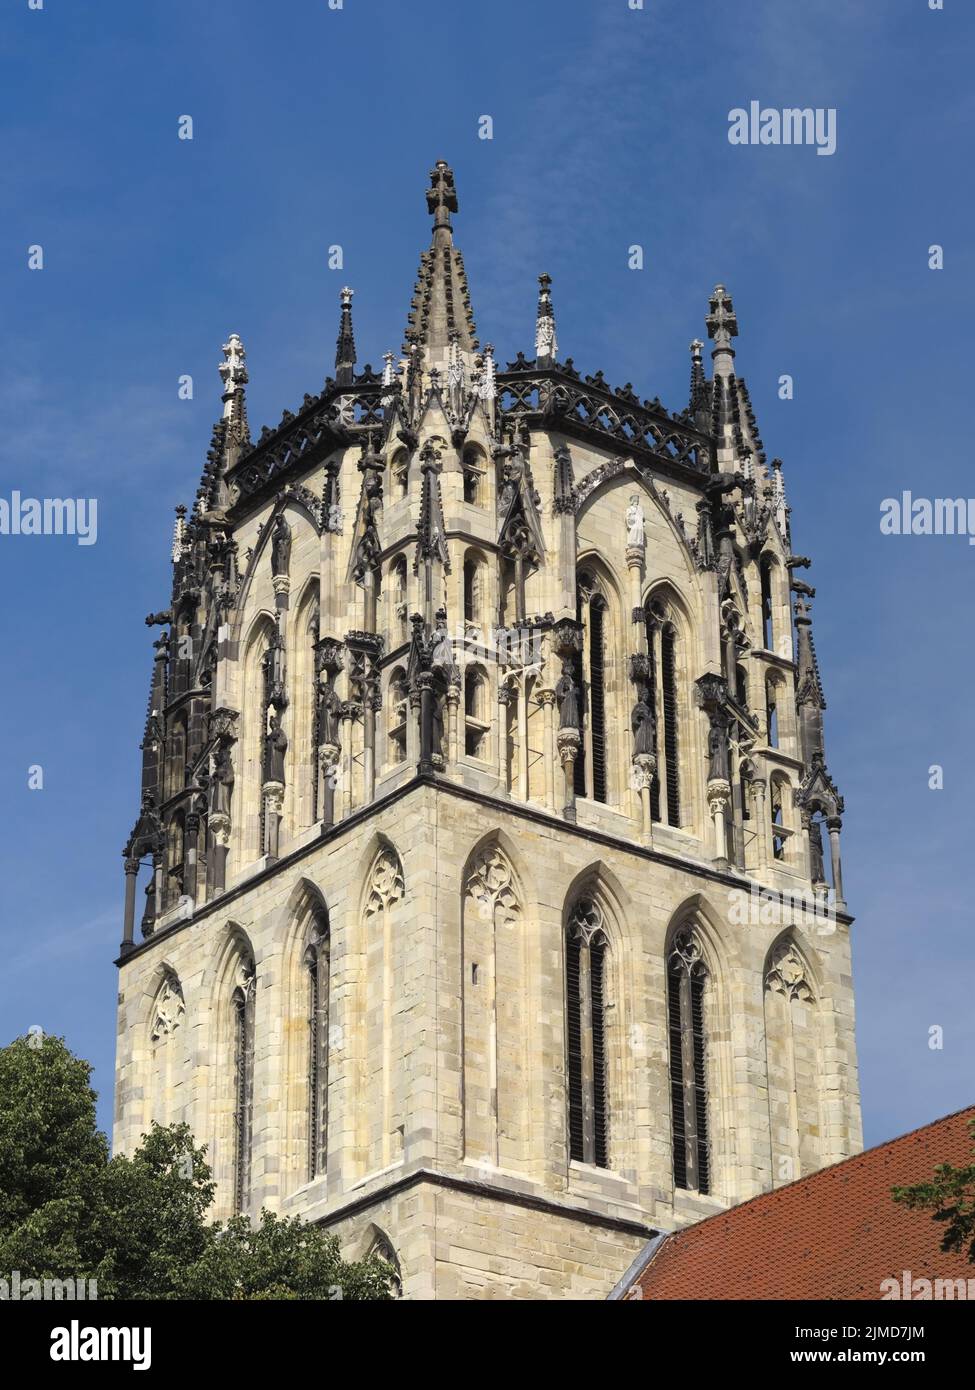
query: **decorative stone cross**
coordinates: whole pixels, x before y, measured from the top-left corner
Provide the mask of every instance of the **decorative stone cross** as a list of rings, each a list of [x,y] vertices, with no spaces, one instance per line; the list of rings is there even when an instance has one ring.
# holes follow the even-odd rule
[[[723,285],[716,285],[710,301],[710,312],[705,321],[709,337],[713,339],[717,347],[729,347],[732,338],[738,336],[738,323],[731,298]]]
[[[435,218],[435,227],[450,227],[449,213],[458,211],[458,204],[453,173],[445,161],[439,160],[430,174],[431,186],[426,193],[428,210]]]

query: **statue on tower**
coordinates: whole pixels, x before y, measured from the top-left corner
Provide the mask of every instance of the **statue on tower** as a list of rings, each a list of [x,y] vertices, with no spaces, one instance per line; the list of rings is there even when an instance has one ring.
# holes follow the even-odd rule
[[[281,725],[279,712],[271,705],[268,710],[268,720],[266,740],[266,781],[285,784],[285,757],[288,745],[288,739]]]
[[[571,660],[562,659],[562,673],[555,687],[555,697],[559,704],[560,729],[581,729],[579,686],[575,679]]]
[[[633,757],[647,754],[652,755],[656,753],[656,729],[654,716],[649,701],[647,686],[643,685],[640,690],[639,698],[631,713],[631,728],[633,735]]]
[[[271,560],[272,576],[278,576],[287,575],[289,571],[292,540],[291,529],[283,512],[280,512],[274,524],[271,541]]]
[[[229,815],[230,811],[235,777],[230,742],[220,741],[213,754],[213,769],[210,782],[211,798],[211,811],[218,815]]]
[[[646,544],[645,525],[645,515],[638,494],[631,494],[626,512],[627,546],[637,548],[644,549]]]

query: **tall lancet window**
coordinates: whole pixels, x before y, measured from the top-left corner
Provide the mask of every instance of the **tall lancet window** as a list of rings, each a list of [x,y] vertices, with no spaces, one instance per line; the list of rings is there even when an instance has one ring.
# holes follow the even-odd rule
[[[681,669],[681,656],[679,630],[674,618],[674,606],[668,598],[659,596],[649,600],[646,609],[647,643],[650,659],[650,696],[656,724],[657,756],[657,771],[651,791],[651,818],[679,828],[682,822],[680,759],[681,753],[679,684]]]
[[[760,562],[762,634],[762,643],[765,650],[774,650],[773,596],[772,589],[772,561],[766,556]]]
[[[708,1123],[707,1068],[705,1024],[705,993],[707,973],[695,931],[684,929],[675,936],[667,962],[669,1039],[674,1186],[707,1194],[710,1189],[710,1157]]]
[[[667,821],[672,826],[679,827],[681,823],[678,724],[677,664],[677,637],[673,623],[664,623],[661,635],[661,669],[663,700],[664,736],[664,746],[666,765],[667,805]]]
[[[605,597],[599,590],[598,582],[591,574],[585,573],[580,577],[577,602],[577,617],[585,626],[585,657],[577,662],[577,681],[585,692],[584,706],[586,713],[586,746],[579,750],[574,769],[576,795],[606,803],[608,799],[607,768],[606,656],[608,630],[608,611]]]
[[[601,908],[593,899],[583,898],[575,905],[568,922],[566,937],[566,975],[569,1153],[572,1160],[608,1168],[608,1081],[607,1077],[605,996],[608,947]]]
[[[233,1090],[233,1135],[234,1141],[233,1204],[235,1213],[244,1212],[249,1201],[252,1136],[255,986],[254,962],[246,957],[241,959],[236,972],[236,983],[231,999]]]
[[[308,1034],[308,1081],[307,1088],[308,1144],[307,1167],[309,1181],[326,1171],[329,1056],[328,1052],[329,1018],[330,947],[328,923],[324,917],[315,915],[310,928],[303,962],[307,994]]]

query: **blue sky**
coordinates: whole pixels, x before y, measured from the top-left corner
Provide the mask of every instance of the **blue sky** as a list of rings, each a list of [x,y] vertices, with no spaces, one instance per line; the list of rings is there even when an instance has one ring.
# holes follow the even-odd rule
[[[3,681],[0,1032],[3,1042],[37,1023],[94,1061],[103,1124],[110,1124],[122,846],[137,810],[138,757],[153,639],[142,618],[168,603],[172,507],[191,502],[219,405],[219,346],[236,330],[247,346],[253,432],[319,388],[333,361],[339,286],[352,284],[360,363],[399,348],[419,252],[429,237],[422,190],[437,157],[453,164],[462,208],[456,220],[481,337],[505,360],[531,350],[537,273],[551,273],[562,355],[678,409],[686,402],[689,338],[701,334],[711,287],[726,282],[741,320],[738,354],[769,454],[784,457],[797,551],[814,556],[816,638],[826,688],[828,761],[845,797],[844,868],[854,927],[859,1042],[866,1140],[875,1143],[973,1101],[975,940],[972,930],[972,550],[961,537],[881,537],[879,502],[907,488],[924,497],[974,496],[969,421],[973,96],[969,70],[975,11],[960,0],[932,13],[924,0],[756,0],[740,4],[558,0],[456,5],[423,0],[287,0],[212,0],[195,8],[157,0],[45,0],[43,11],[9,0],[0,19],[3,162],[0,186],[0,495],[97,497],[99,541],[0,536]],[[838,148],[831,158],[804,147],[731,147],[727,113],[755,99],[767,106],[836,107]],[[44,246],[44,270],[27,271],[27,246]],[[795,400],[777,399],[780,374],[795,376]],[[644,246],[645,270],[627,269],[627,247]],[[928,269],[930,244],[945,246],[945,270]],[[181,373],[195,378],[194,400],[176,398]],[[44,767],[44,790],[27,790],[29,765]],[[328,270],[327,248],[344,247],[344,270]],[[944,790],[928,789],[928,767],[944,766]],[[193,142],[176,139],[182,114],[194,119]],[[494,140],[478,139],[479,116],[494,118]],[[931,1026],[944,1028],[943,1050],[928,1048]]]

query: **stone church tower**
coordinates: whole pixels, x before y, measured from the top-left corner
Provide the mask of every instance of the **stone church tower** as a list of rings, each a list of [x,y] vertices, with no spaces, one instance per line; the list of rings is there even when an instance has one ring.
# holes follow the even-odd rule
[[[350,289],[343,289],[334,377],[254,441],[247,427],[245,348],[234,333],[224,347],[222,406],[193,510],[176,509],[171,606],[159,613],[144,743],[141,811],[125,850],[126,895],[119,998],[115,1145],[130,1151],[152,1122],[186,1121],[209,1150],[219,1188],[217,1216],[269,1207],[333,1227],[350,1258],[378,1248],[396,1267],[407,1298],[604,1297],[649,1238],[850,1155],[861,1147],[849,933],[840,872],[841,799],[825,765],[821,687],[802,557],[793,553],[781,461],[768,461],[735,356],[736,312],[723,285],[709,300],[710,377],[701,340],[691,343],[689,404],[676,412],[579,370],[559,350],[550,278],[540,275],[534,352],[502,367],[478,340],[463,261],[452,235],[457,198],[451,169],[438,162],[426,194],[434,231],[420,262],[402,354],[357,371]]]

